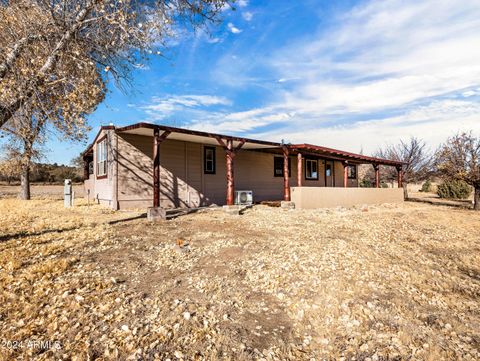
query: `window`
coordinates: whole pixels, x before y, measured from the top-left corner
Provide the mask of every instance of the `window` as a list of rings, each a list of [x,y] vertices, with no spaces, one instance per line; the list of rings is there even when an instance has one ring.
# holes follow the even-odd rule
[[[97,176],[106,176],[107,172],[107,140],[105,137],[103,140],[97,143]]]
[[[92,161],[91,160],[88,164],[88,171],[89,175],[95,174],[94,173],[94,162]]]
[[[305,178],[307,179],[314,180],[318,180],[318,161],[315,159],[305,159]]]
[[[205,146],[204,149],[204,174],[215,174],[216,172],[216,156],[215,151],[216,151],[215,147],[209,147]]]
[[[326,161],[325,173],[326,177],[330,177],[332,174],[332,167],[331,163],[327,163]]]
[[[355,165],[349,165],[347,171],[348,180],[349,179],[355,179],[357,178],[356,171],[357,170]]]
[[[283,166],[284,168],[284,162],[283,157],[274,156],[274,176],[277,177],[283,177],[284,175],[284,171]],[[289,177],[291,177],[291,161],[289,157],[288,159],[288,167]]]

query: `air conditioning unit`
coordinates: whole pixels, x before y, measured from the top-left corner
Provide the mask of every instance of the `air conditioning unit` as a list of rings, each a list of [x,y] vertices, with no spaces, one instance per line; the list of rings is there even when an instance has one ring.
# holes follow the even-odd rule
[[[240,191],[235,191],[235,204],[238,205],[252,205],[253,201],[253,191],[249,190],[244,190]]]

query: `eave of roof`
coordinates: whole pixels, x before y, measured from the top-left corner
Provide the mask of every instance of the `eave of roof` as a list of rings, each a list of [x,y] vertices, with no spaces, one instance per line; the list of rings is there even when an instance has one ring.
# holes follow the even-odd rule
[[[211,138],[220,138],[226,140],[230,140],[238,142],[245,142],[279,148],[283,146],[287,146],[291,150],[295,152],[304,151],[308,151],[310,155],[314,154],[316,155],[338,160],[347,160],[358,163],[368,163],[393,166],[399,167],[406,163],[404,162],[372,157],[331,148],[315,145],[305,143],[301,144],[283,144],[275,142],[266,141],[220,134],[174,127],[154,124],[150,123],[141,122],[127,126],[117,128],[113,126],[102,126],[93,141],[81,155],[84,155],[91,151],[102,130],[115,130],[115,132],[125,132],[141,128],[152,129],[157,129],[174,133],[179,133]]]
[[[148,123],[141,122],[143,123],[137,123],[132,125],[119,128],[116,128],[116,132],[123,132],[140,128],[157,129],[164,131],[168,131],[174,133],[179,133],[211,138],[220,138],[240,142],[245,142],[271,146],[274,147],[278,147],[282,145],[279,143],[248,138],[232,136],[215,133],[206,132],[187,129]]]
[[[346,158],[346,160],[350,160],[360,162],[364,162],[381,165],[402,166],[404,162],[373,157],[349,152],[336,149],[304,143],[305,144],[293,144],[289,145],[289,148],[296,151],[305,150],[320,154],[332,154],[330,155]]]
[[[115,128],[114,126],[110,125],[108,126],[101,126],[100,129],[94,139],[81,154],[81,156],[83,156],[90,152],[93,148],[93,147],[102,131],[103,130],[114,130]]]

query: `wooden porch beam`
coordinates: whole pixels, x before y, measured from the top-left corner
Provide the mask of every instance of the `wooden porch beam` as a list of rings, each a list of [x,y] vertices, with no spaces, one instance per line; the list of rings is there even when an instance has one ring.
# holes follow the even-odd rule
[[[346,188],[348,187],[348,161],[344,161],[346,162],[342,162],[344,168],[343,181],[343,187]]]
[[[288,148],[285,144],[283,147],[282,145],[283,155],[283,173],[284,179],[283,183],[284,193],[284,201],[288,201],[288,203],[291,199],[289,181],[289,169],[288,165],[289,155],[289,150]]]
[[[403,186],[403,169],[402,167],[398,167],[396,168],[398,173],[397,177],[398,187],[398,188],[402,188]]]
[[[171,131],[164,131],[160,136],[160,132],[159,128],[154,128],[153,152],[153,193],[154,191],[153,198],[153,207],[160,207],[160,144],[167,138]]]
[[[297,155],[297,185],[298,187],[302,187],[303,175],[303,166],[302,157],[302,153],[299,152]],[[318,170],[317,171],[318,173]]]
[[[380,166],[377,164],[372,164],[375,171],[375,187],[378,188],[380,187],[380,175],[379,170]]]
[[[214,137],[220,145],[225,150],[226,154],[226,175],[227,181],[226,204],[229,205],[234,205],[234,158],[237,152],[242,148],[245,143],[245,140],[240,140],[238,145],[235,147],[233,147],[233,139],[226,139],[226,143],[221,137]]]

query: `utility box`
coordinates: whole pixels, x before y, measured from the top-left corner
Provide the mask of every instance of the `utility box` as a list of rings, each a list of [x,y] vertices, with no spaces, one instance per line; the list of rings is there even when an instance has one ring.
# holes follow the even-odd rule
[[[71,179],[65,179],[64,184],[64,206],[65,208],[69,208],[73,206],[73,196],[72,183]]]

